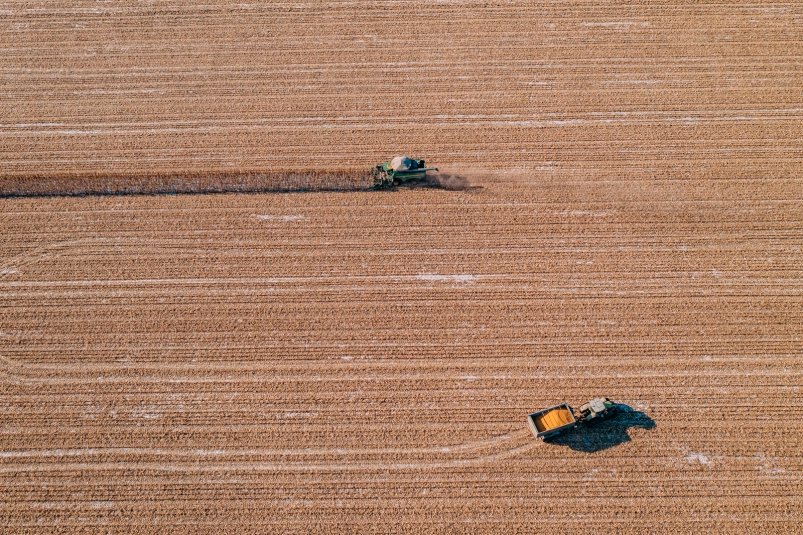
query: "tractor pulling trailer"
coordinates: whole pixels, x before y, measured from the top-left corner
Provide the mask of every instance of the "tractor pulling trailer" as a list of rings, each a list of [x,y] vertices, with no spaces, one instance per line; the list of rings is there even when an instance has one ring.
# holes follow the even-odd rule
[[[530,414],[527,418],[528,425],[536,438],[543,440],[553,437],[581,425],[585,425],[607,417],[614,413],[616,409],[616,404],[607,398],[596,398],[584,404],[576,411],[565,402]]]

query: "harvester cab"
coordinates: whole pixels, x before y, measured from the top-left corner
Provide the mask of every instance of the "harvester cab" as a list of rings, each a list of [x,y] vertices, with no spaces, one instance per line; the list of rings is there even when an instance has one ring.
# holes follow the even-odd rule
[[[398,185],[410,183],[420,182],[425,180],[427,171],[438,171],[438,169],[433,167],[427,167],[426,162],[422,159],[418,160],[407,156],[396,156],[389,161],[376,165],[373,172],[374,184],[374,189],[380,189],[389,188]]]
[[[615,412],[616,404],[607,398],[595,398],[584,404],[576,411],[566,403],[551,407],[529,414],[527,419],[528,425],[536,438],[544,440],[562,433],[579,425],[586,425],[592,422],[606,417]]]

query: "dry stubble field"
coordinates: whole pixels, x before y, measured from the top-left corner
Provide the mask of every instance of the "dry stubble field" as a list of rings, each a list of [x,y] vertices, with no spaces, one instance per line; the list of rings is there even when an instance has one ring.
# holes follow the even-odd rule
[[[0,199],[0,523],[5,531],[271,533],[437,532],[800,533],[803,457],[799,411],[803,370],[803,166],[801,7],[800,3],[414,2],[333,2],[246,4],[50,2],[46,5],[0,1],[0,185],[4,194],[109,173],[110,180],[274,168],[362,169],[402,148],[467,173],[481,189],[453,192],[424,189],[385,192]],[[537,443],[525,428],[525,413],[558,401],[580,402],[605,394],[632,407],[615,420],[551,444]]]

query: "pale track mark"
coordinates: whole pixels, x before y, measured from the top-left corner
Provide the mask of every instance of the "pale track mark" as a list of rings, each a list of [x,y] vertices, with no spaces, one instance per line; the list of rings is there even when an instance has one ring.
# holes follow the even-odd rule
[[[218,453],[214,450],[189,449],[182,451],[173,451],[157,448],[122,448],[71,450],[51,450],[38,457],[71,457],[87,455],[127,454],[181,456],[188,456],[205,459],[202,466],[194,462],[191,466],[179,467],[177,461],[171,460],[168,464],[143,461],[128,461],[85,463],[65,463],[7,466],[5,462],[0,465],[0,473],[39,472],[80,470],[149,469],[164,472],[198,473],[225,472],[240,470],[273,472],[280,471],[353,471],[445,469],[480,465],[514,457],[539,445],[527,428],[516,432],[486,440],[456,445],[406,449],[397,448],[354,450],[329,449],[315,450],[245,450],[245,453],[235,452]],[[362,461],[325,462],[303,461],[267,462],[263,461],[223,462],[212,461],[210,457],[241,454],[276,455],[321,455],[344,454],[399,453],[412,452],[422,454],[471,453],[488,447],[500,448],[498,451],[472,457],[437,461],[402,462]],[[0,452],[0,459],[37,458],[36,452]]]

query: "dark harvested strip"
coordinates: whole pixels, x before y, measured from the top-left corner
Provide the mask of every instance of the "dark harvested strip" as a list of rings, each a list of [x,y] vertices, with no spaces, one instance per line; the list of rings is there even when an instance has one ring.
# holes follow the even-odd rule
[[[153,194],[178,193],[337,191],[358,191],[370,189],[373,185],[371,175],[364,170],[337,169],[329,171],[311,170],[274,170],[268,171],[248,170],[180,172],[134,173],[128,172],[111,174],[105,173],[70,173],[47,175],[34,175],[0,178],[0,197],[87,195]]]

